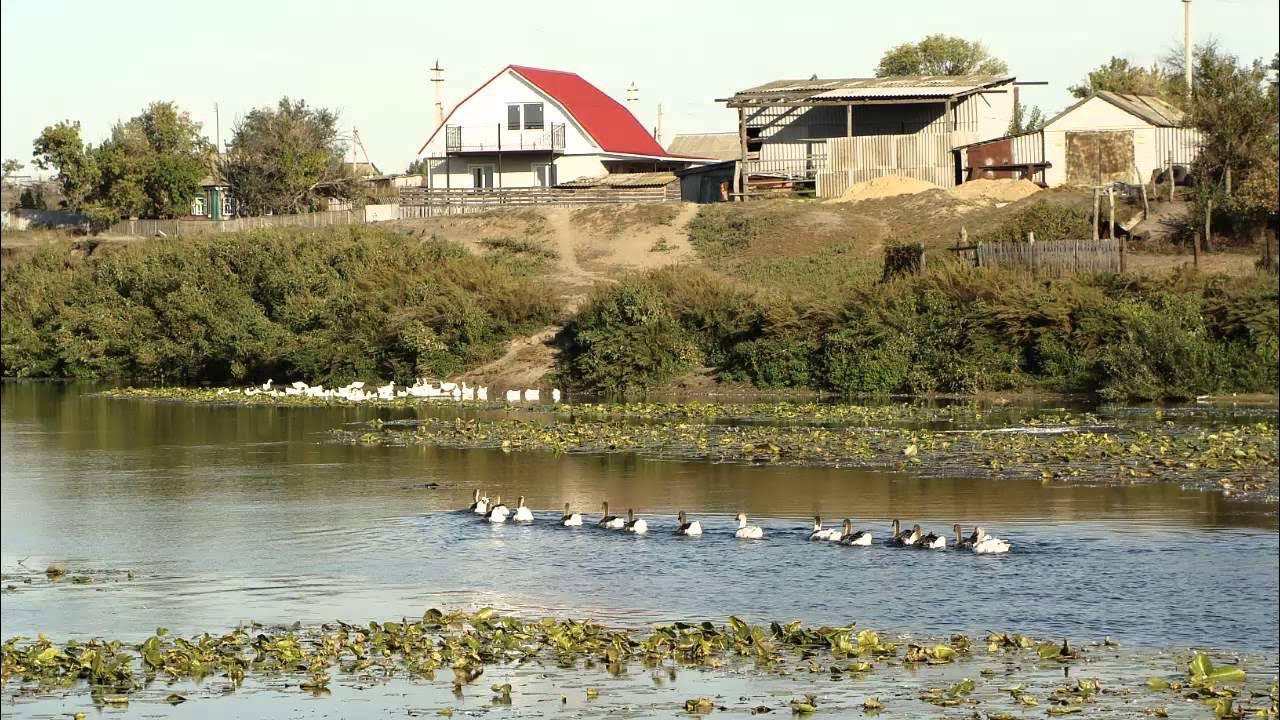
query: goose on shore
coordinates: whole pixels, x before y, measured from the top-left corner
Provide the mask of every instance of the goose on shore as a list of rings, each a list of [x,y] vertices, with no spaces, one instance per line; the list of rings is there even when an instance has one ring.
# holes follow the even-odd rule
[[[892,536],[887,540],[887,544],[897,547],[905,547],[913,545],[918,538],[918,525],[912,532],[905,532],[901,530],[900,521],[896,518],[892,523]]]
[[[972,550],[978,536],[976,529],[972,534],[967,537],[963,536],[962,526],[958,523],[953,525],[955,540],[954,548],[958,550]]]
[[[569,527],[580,527],[583,523],[582,517],[580,513],[570,512],[570,503],[566,502],[564,505],[564,512],[560,522],[562,526]]]
[[[632,509],[628,509],[627,514],[627,520],[624,527],[626,532],[637,534],[647,534],[647,522],[642,518],[635,518],[634,513]]]
[[[977,554],[1001,554],[1008,553],[1010,549],[1010,544],[1006,541],[986,534],[984,528],[978,527],[975,531],[977,538],[972,547],[972,551]]]
[[[622,517],[614,516],[609,514],[609,503],[605,500],[602,504],[602,517],[598,523],[599,527],[607,529],[623,529],[626,521]]]
[[[699,521],[688,521],[685,511],[681,510],[678,514],[678,519],[679,525],[675,533],[676,535],[693,536],[701,536],[703,531]]]
[[[807,539],[811,541],[837,541],[841,539],[842,535],[838,530],[833,529],[824,529],[822,525],[822,520],[820,516],[815,516],[813,529]]]
[[[512,520],[519,522],[534,522],[534,517],[531,512],[532,511],[525,506],[525,496],[519,496],[518,505]]]
[[[841,545],[866,547],[872,545],[872,535],[870,531],[861,530],[857,531],[852,531],[852,523],[850,519],[846,518],[843,524],[843,532],[839,541]]]
[[[747,514],[739,512],[737,516],[738,523],[738,527],[735,533],[735,537],[741,539],[760,539],[764,537],[764,532],[762,528],[758,526],[749,526],[747,523]]]
[[[486,519],[491,523],[505,523],[510,513],[509,508],[501,502],[501,496],[495,496],[493,503],[490,507],[486,515]]]
[[[487,497],[482,497],[479,489],[477,487],[473,493],[473,502],[469,508],[471,512],[482,515],[487,514],[488,510],[489,500]]]
[[[913,526],[912,534],[916,540],[911,544],[915,547],[925,549],[944,549],[946,545],[946,538],[933,533],[924,534],[918,524]]]

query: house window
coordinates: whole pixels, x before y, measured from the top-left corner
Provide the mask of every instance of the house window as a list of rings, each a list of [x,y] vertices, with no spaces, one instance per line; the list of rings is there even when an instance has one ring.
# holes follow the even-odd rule
[[[192,202],[191,209],[191,214],[194,216],[204,216],[207,214],[206,207],[206,199],[203,194],[202,194],[195,197]]]
[[[494,174],[494,165],[470,165],[469,169],[472,179],[472,184],[473,188],[482,189],[489,189],[493,188]]]
[[[556,167],[554,164],[539,164],[534,166],[539,187],[552,187],[557,184]]]
[[[533,129],[544,129],[544,107],[542,103],[512,103],[507,105],[507,130]]]
[[[524,122],[523,127],[526,129],[542,129],[544,126],[544,109],[542,103],[525,103],[523,107]]]
[[[222,218],[229,218],[234,217],[235,201],[224,192],[222,196]]]

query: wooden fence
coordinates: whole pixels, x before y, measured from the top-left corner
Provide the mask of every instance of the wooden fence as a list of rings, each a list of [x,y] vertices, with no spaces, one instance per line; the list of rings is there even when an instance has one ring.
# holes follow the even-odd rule
[[[338,225],[361,224],[365,222],[363,209],[326,211],[312,213],[239,218],[218,221],[200,220],[122,220],[109,227],[103,234],[152,237],[161,234],[172,236],[189,236],[213,233],[236,232],[261,228],[294,226],[315,227]]]
[[[978,267],[999,266],[1021,268],[1038,275],[1059,276],[1074,273],[1120,272],[1122,268],[1122,241],[1118,239],[1100,239],[1096,240],[1073,240],[985,243],[970,248],[955,248],[961,252],[973,252]]]
[[[679,199],[679,183],[673,182],[664,186],[644,187],[587,187],[579,188],[557,187],[528,187],[492,189],[401,188],[400,193],[400,218],[407,219],[485,211],[512,206],[572,206],[617,203],[660,203]]]

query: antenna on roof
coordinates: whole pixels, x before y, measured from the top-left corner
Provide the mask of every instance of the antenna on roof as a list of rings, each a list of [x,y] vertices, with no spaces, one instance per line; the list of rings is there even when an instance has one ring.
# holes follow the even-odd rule
[[[442,124],[444,120],[443,103],[443,68],[441,68],[437,59],[430,70],[432,75],[430,81],[433,85],[436,120],[437,125]]]
[[[627,94],[626,101],[629,107],[638,101],[638,89],[634,81],[632,81],[626,90]]]

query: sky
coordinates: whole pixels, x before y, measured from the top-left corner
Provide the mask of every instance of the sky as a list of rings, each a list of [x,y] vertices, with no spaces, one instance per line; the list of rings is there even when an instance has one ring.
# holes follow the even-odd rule
[[[80,120],[84,139],[100,143],[115,122],[133,117],[152,101],[173,100],[201,123],[208,138],[226,142],[237,119],[254,107],[274,105],[283,95],[338,110],[346,133],[356,127],[371,160],[384,172],[403,172],[433,128],[433,98],[428,69],[437,58],[444,68],[446,109],[509,63],[575,71],[621,102],[631,82],[639,89],[633,112],[650,128],[662,103],[664,139],[678,133],[735,130],[735,114],[714,101],[746,87],[785,78],[870,76],[884,49],[940,32],[982,41],[1021,80],[1049,82],[1047,86],[1022,88],[1021,99],[1052,114],[1071,102],[1067,88],[1114,54],[1147,65],[1171,47],[1182,47],[1183,0],[983,0],[977,3],[925,0],[896,3],[811,0],[800,5],[726,0],[458,2],[383,0],[359,3],[224,0],[214,3],[0,0],[0,155],[30,164],[32,141],[44,127],[64,119]],[[1192,0],[1195,41],[1216,38],[1226,50],[1243,58],[1271,57],[1277,52],[1280,12],[1276,0]]]

